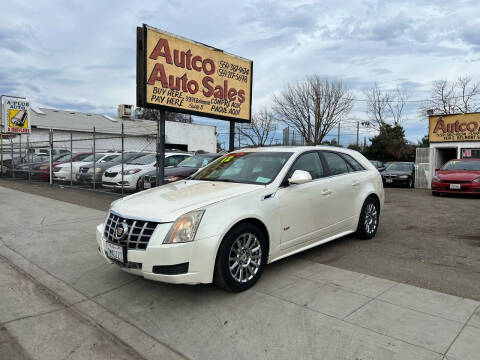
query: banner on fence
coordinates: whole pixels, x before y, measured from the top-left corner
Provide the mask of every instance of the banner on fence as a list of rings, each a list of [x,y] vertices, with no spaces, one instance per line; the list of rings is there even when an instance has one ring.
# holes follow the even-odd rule
[[[15,133],[17,134],[30,133],[31,131],[30,117],[29,102],[20,100],[4,99],[2,109],[3,107],[3,113],[2,118],[4,129],[3,127],[3,132],[8,133]]]
[[[253,62],[212,47],[176,36],[160,30],[145,25],[137,30],[137,106],[160,109],[240,122],[250,122],[251,116],[252,70]]]

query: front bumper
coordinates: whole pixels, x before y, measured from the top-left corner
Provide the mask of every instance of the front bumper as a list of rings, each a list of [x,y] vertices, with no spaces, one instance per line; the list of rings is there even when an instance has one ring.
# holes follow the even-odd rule
[[[383,184],[384,186],[407,185],[409,180],[409,178],[403,179],[395,178],[393,179],[386,179],[382,177]],[[389,181],[391,180],[391,182]]]
[[[211,283],[213,280],[213,274],[218,241],[218,237],[211,237],[186,243],[172,244],[162,244],[163,240],[170,229],[171,223],[167,223],[158,225],[150,240],[146,250],[127,250],[127,256],[126,263],[121,264],[111,260],[106,256],[105,251],[106,242],[103,233],[104,229],[103,224],[97,226],[96,233],[96,237],[99,253],[109,263],[114,263],[124,271],[141,276],[147,279],[170,283],[194,284],[203,283]],[[188,263],[187,271],[183,273],[170,275],[168,270],[173,268],[177,269]]]
[[[93,174],[91,173],[77,173],[75,176],[77,182],[84,183],[92,183],[93,181]],[[102,174],[95,174],[95,183],[101,183],[102,181]]]
[[[64,171],[62,170],[55,172],[54,170],[53,175],[53,180],[60,181],[72,181],[72,175],[74,180],[75,176],[75,172],[71,173],[69,168],[67,172],[67,170]]]
[[[103,176],[101,182],[102,180],[102,186],[109,188],[121,189],[122,187],[125,189],[129,189],[133,190],[136,189],[136,180],[132,176],[126,175],[123,176],[123,181],[121,175],[118,175],[112,178]],[[123,182],[123,187],[122,185]]]
[[[440,181],[431,181],[431,191],[436,192],[458,194],[471,194],[480,195],[480,183],[471,182],[465,183],[460,183],[460,189],[451,189],[450,187],[451,183],[448,183]]]

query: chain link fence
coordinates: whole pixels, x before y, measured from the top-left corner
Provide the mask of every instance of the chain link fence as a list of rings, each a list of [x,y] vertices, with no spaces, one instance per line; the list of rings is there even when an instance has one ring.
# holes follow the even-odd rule
[[[88,189],[100,191],[125,193],[143,189],[142,178],[147,173],[155,173],[157,156],[157,134],[151,129],[146,129],[126,132],[123,123],[116,127],[107,129],[87,129],[73,131],[45,129],[33,129],[31,134],[14,135],[3,134],[0,147],[0,174],[2,178],[32,183],[40,182]],[[178,150],[180,156],[172,156],[169,162],[165,162],[166,166],[176,165],[186,157],[186,152],[179,149],[169,149],[168,152]]]

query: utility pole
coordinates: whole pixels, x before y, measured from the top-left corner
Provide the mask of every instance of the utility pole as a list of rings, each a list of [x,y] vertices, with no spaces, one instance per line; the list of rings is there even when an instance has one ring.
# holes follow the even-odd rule
[[[359,145],[359,128],[360,124],[358,120],[357,123],[357,127],[356,140],[356,144],[358,148]]]
[[[337,144],[340,145],[340,127],[341,125],[339,121],[338,125],[338,129],[337,140]]]

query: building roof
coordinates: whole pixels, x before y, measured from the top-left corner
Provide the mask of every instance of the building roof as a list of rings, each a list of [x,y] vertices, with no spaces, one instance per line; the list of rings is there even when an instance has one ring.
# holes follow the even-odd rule
[[[122,121],[124,125],[124,133],[127,135],[143,135],[147,134],[151,135],[156,134],[157,129],[157,125],[156,121],[136,119],[124,119],[114,116],[52,109],[44,108],[32,109],[30,118],[32,128],[47,129],[52,129],[69,131],[92,132],[94,127],[97,133],[120,134]],[[201,125],[197,124],[181,123],[186,126],[204,126],[213,127],[215,126]]]

